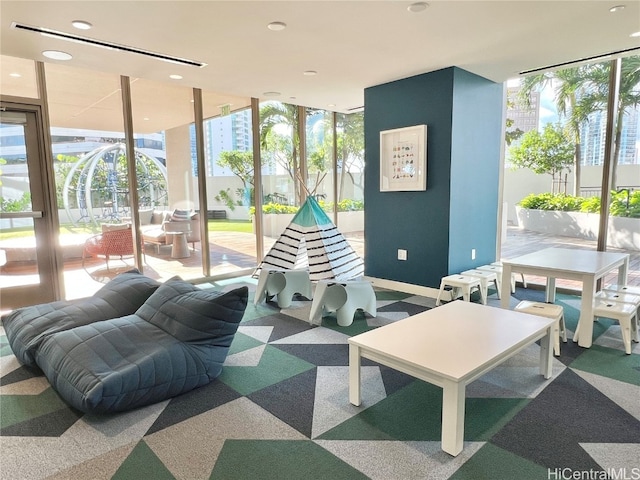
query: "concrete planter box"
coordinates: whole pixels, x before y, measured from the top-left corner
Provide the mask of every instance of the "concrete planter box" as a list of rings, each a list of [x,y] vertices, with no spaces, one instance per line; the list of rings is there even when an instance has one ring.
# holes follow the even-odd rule
[[[263,214],[263,231],[265,236],[275,238],[279,237],[284,230],[290,223],[295,215],[293,214]],[[346,233],[363,231],[364,227],[364,211],[353,211],[349,212],[338,212],[338,228],[341,233],[346,234]],[[256,224],[252,217],[254,225]]]
[[[526,209],[516,206],[518,225],[522,229],[555,235],[580,238],[597,241],[600,214],[538,210]],[[609,216],[607,246],[615,248],[640,251],[640,219],[634,218]]]

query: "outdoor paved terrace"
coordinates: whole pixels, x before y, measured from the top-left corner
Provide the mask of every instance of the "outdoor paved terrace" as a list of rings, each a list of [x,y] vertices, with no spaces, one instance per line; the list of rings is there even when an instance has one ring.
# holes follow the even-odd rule
[[[255,237],[253,233],[223,232],[210,232],[211,276],[232,275],[237,272],[250,270],[256,266]],[[65,284],[68,298],[77,298],[92,294],[117,273],[129,269],[134,264],[132,259],[110,261],[110,270],[106,271],[104,259],[89,259],[84,270],[77,252],[65,260]],[[197,243],[189,258],[175,259],[171,258],[171,246],[163,246],[158,254],[154,246],[147,246],[144,258],[144,270],[146,275],[164,281],[176,275],[188,280],[201,277],[201,243]],[[507,233],[507,239],[503,246],[502,259],[512,258],[549,247],[556,247],[586,249],[595,249],[595,242],[575,238],[561,237],[521,230],[510,226]],[[38,282],[31,262],[13,262],[3,266],[0,272],[0,283],[5,287],[16,281]],[[628,284],[640,286],[640,252],[632,251],[631,256]],[[362,233],[345,235],[356,252],[362,257],[364,256],[364,242]],[[561,289],[578,290],[582,287],[576,282],[558,279],[556,285]],[[527,275],[526,280],[534,288],[541,288],[547,279]],[[265,238],[265,253],[276,240]],[[616,283],[615,272],[606,278],[606,283]],[[71,244],[82,243],[83,238],[76,238],[74,242],[69,241],[62,242]],[[609,251],[621,251],[616,248]],[[77,245],[70,248],[77,250]]]

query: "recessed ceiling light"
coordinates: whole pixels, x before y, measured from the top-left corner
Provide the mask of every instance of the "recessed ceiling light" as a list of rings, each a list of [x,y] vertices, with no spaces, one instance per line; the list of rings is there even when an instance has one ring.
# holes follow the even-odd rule
[[[329,104],[326,106],[330,107],[334,107],[337,105],[333,104]]]
[[[268,91],[263,93],[264,96],[269,97],[278,96],[282,94],[280,92],[272,91]]]
[[[303,75],[308,76],[313,76],[317,75],[317,71],[309,70],[303,72]]]
[[[276,21],[278,22],[272,22],[267,25],[267,28],[273,31],[281,31],[285,29],[287,25],[283,22],[282,22]]]
[[[92,24],[88,22],[80,20],[75,20],[71,22],[73,27],[74,27],[81,30],[88,30],[92,28]]]
[[[416,13],[424,11],[429,5],[428,3],[424,2],[419,2],[411,4],[407,8],[408,12]]]
[[[17,73],[13,72],[15,73],[10,73],[9,75],[10,77],[19,78],[21,77],[21,74]]]
[[[635,37],[633,38],[640,37],[640,31],[636,31],[638,32],[634,32],[630,34],[630,37]]]
[[[179,80],[183,78],[181,75],[175,74],[171,74],[173,75],[169,75],[169,78],[176,80]]]
[[[53,50],[47,50],[42,52],[42,55],[48,58],[56,60],[62,60],[64,61],[73,59],[72,55],[71,55],[65,52]]]
[[[144,121],[148,121],[149,119],[149,117],[144,117],[143,119]]]
[[[609,11],[613,13],[614,12],[620,11],[625,9],[625,5],[617,5],[610,8]]]

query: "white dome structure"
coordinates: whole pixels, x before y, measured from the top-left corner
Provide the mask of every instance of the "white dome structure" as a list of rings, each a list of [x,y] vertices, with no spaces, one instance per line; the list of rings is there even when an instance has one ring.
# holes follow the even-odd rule
[[[94,223],[119,221],[121,217],[130,215],[129,185],[127,178],[126,148],[123,142],[100,147],[81,157],[72,167],[66,177],[62,194],[65,209],[70,219],[73,219],[72,208],[77,208],[81,215],[72,223]],[[138,189],[139,208],[151,208],[158,205],[165,205],[167,198],[167,175],[165,166],[157,159],[136,149],[135,155]]]

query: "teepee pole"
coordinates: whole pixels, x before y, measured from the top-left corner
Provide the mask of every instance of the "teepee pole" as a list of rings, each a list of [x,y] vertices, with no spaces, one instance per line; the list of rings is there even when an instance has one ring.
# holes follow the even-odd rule
[[[311,196],[312,195],[308,188],[303,180],[303,179],[299,172],[296,172],[296,177],[298,180],[301,186],[304,190],[306,192],[307,196]]]

